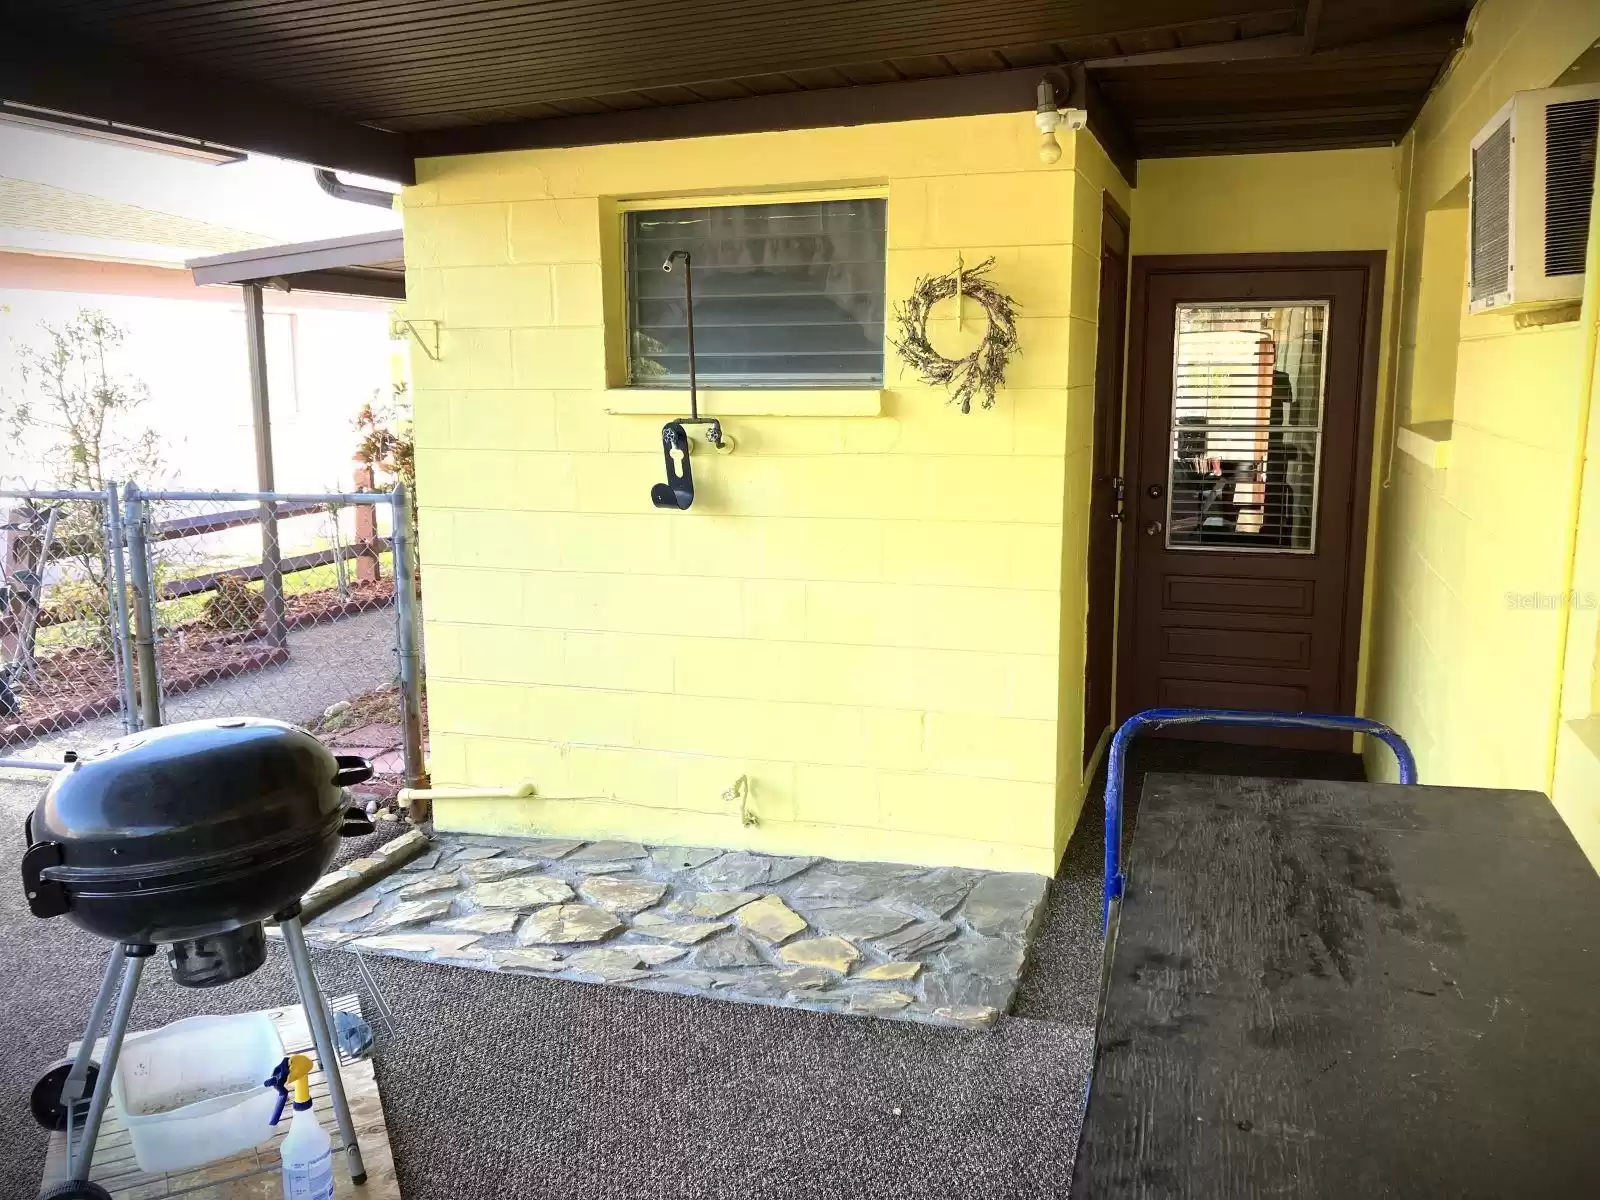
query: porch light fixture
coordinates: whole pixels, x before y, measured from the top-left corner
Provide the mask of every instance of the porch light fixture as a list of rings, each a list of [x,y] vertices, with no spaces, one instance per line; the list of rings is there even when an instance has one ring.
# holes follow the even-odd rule
[[[1041,134],[1039,153],[1041,161],[1048,165],[1060,161],[1062,149],[1055,135],[1056,130],[1063,127],[1070,131],[1080,130],[1086,127],[1088,114],[1085,108],[1058,108],[1053,85],[1047,80],[1041,80],[1037,89],[1037,106],[1035,114],[1035,123]]]

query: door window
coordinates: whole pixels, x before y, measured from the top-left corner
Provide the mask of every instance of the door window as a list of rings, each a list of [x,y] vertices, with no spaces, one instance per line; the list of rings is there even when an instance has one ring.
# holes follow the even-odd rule
[[[1174,550],[1215,550],[1310,554],[1315,552],[1329,303],[1179,304],[1176,310],[1165,546]]]

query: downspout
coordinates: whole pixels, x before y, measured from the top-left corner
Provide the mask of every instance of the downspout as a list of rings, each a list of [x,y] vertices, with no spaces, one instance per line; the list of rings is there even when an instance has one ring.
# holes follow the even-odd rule
[[[1569,532],[1562,592],[1562,618],[1557,650],[1557,670],[1547,771],[1547,795],[1554,796],[1574,598],[1579,542],[1579,529],[1586,472],[1593,392],[1596,381],[1596,358],[1600,351],[1600,159],[1597,159],[1586,250],[1584,285],[1580,314],[1585,327],[1584,346],[1580,363],[1577,441],[1578,453],[1574,468],[1575,476],[1569,509]]]
[[[314,177],[321,190],[333,198],[392,210],[396,194],[387,191],[346,183],[338,179],[334,171],[323,168],[314,168]]]

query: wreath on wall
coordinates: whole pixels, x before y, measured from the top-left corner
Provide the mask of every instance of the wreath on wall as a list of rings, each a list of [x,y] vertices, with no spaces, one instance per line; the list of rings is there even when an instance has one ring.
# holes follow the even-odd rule
[[[993,256],[968,269],[959,264],[948,274],[920,277],[909,299],[894,310],[899,335],[889,339],[900,357],[929,386],[943,386],[950,392],[950,402],[958,405],[963,413],[969,413],[973,397],[981,391],[983,408],[994,406],[996,390],[1003,384],[1008,361],[1020,351],[1016,325],[1016,303],[986,276],[996,261]],[[976,301],[983,309],[988,324],[982,341],[970,354],[958,359],[945,358],[932,346],[926,333],[929,316],[936,303],[958,296]]]

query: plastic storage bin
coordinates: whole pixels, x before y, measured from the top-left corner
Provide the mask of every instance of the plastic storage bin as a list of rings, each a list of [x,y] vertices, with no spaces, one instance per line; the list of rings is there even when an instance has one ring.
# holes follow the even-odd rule
[[[144,1172],[176,1171],[229,1157],[268,1141],[276,1131],[269,1123],[278,1099],[275,1089],[262,1085],[284,1057],[284,1048],[272,1020],[264,1014],[188,1018],[147,1033],[127,1036],[112,1082],[112,1091],[128,1131],[138,1166]]]

